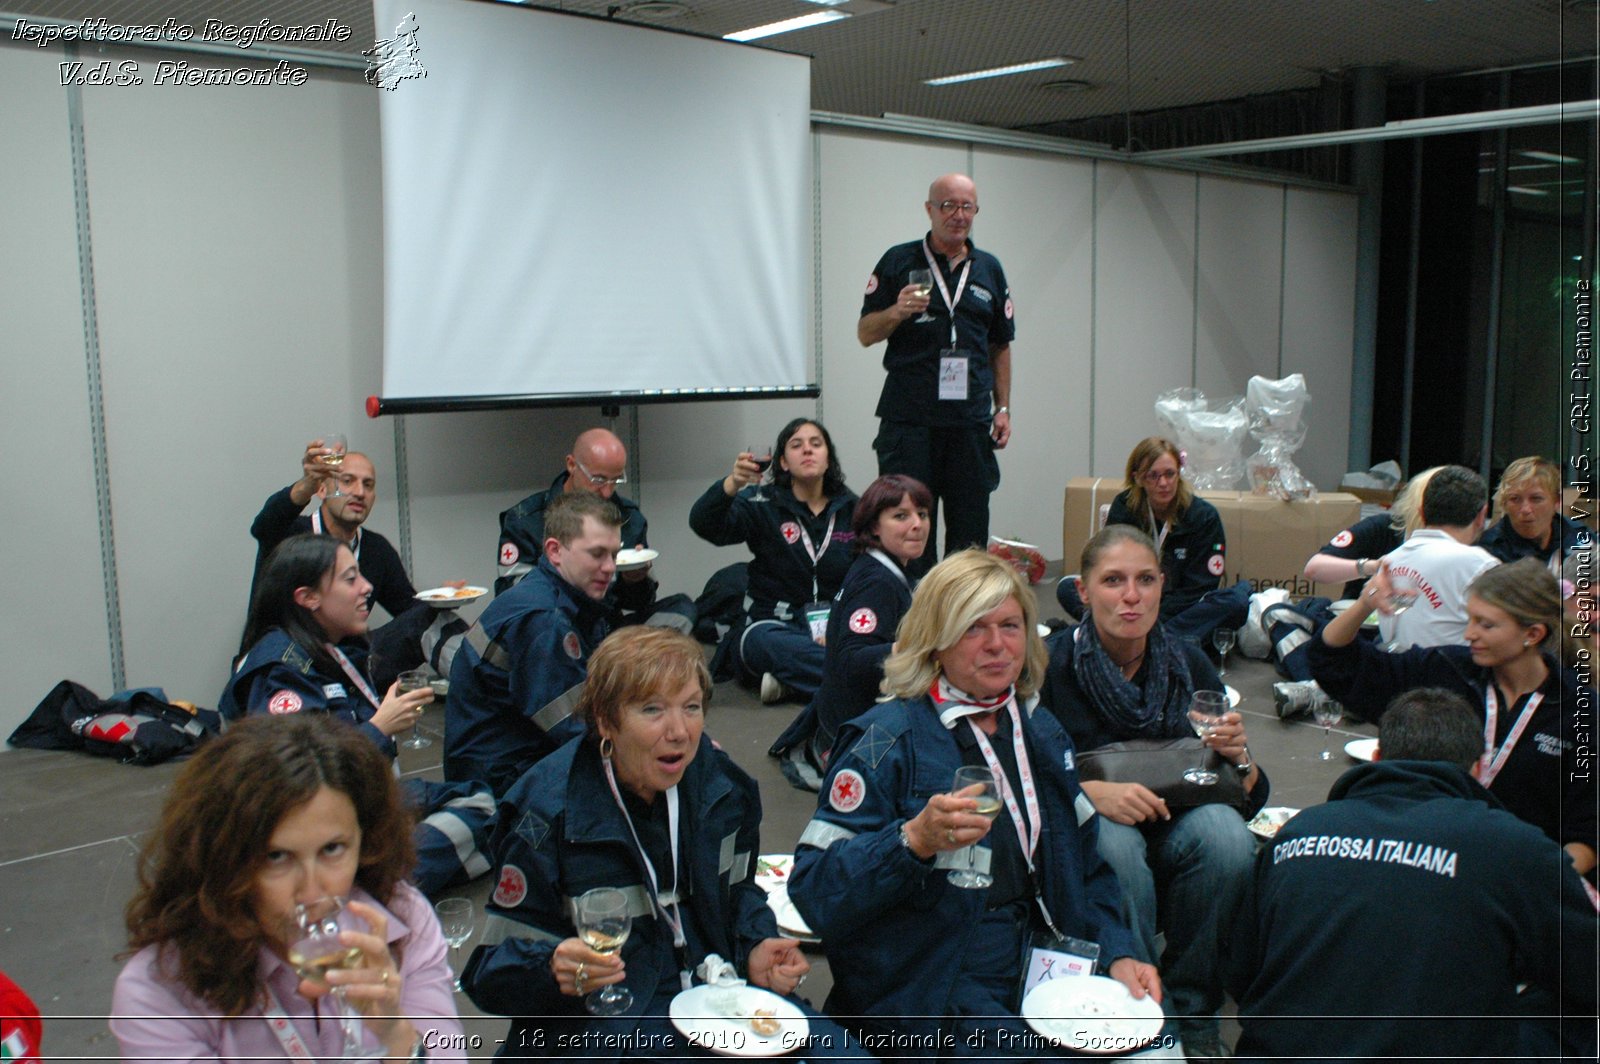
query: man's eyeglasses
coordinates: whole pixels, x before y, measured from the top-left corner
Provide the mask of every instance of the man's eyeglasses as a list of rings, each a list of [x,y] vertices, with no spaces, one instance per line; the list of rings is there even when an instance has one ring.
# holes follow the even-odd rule
[[[941,214],[948,215],[959,212],[975,216],[979,211],[979,207],[976,203],[951,200],[943,200],[935,205]]]
[[[1177,479],[1180,475],[1179,471],[1175,470],[1157,471],[1152,470],[1145,473],[1142,479],[1147,483],[1151,484],[1162,483]]]
[[[579,461],[574,458],[574,463],[587,479],[590,485],[596,488],[603,488],[609,486],[618,486],[626,483],[626,473],[613,477],[592,473]]]

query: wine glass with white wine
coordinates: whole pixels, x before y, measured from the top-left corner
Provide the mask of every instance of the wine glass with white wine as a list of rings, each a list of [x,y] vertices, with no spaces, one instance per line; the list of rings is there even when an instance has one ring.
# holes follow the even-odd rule
[[[597,952],[609,955],[619,951],[629,936],[631,923],[626,897],[620,889],[608,887],[590,889],[576,900],[576,923],[580,940]],[[633,994],[621,985],[613,984],[587,995],[585,1005],[589,1013],[600,1016],[614,1016],[625,1012],[633,1003]]]
[[[1222,721],[1223,716],[1229,711],[1225,692],[1209,691],[1196,691],[1192,695],[1188,715],[1191,726],[1202,741],[1201,758],[1200,763],[1184,772],[1183,777],[1189,783],[1204,786],[1215,785],[1218,781],[1217,773],[1205,767],[1208,750],[1204,747],[1203,742]]]
[[[963,765],[956,770],[952,787],[952,794],[977,799],[977,813],[993,821],[1002,808],[1002,798],[993,774],[987,767]],[[971,889],[985,888],[993,884],[992,876],[976,868],[978,845],[973,843],[965,847],[967,867],[953,869],[948,874],[948,880],[955,886]]]
[[[917,287],[917,294],[919,298],[927,299],[931,297],[933,282],[931,270],[919,269],[908,271],[908,283]],[[926,323],[935,320],[925,308],[920,316],[914,319],[912,323]]]
[[[1421,589],[1415,578],[1409,575],[1392,571],[1388,572],[1389,590],[1387,601],[1390,617],[1397,621],[1400,616],[1416,603]],[[1391,633],[1394,637],[1385,646],[1385,650],[1392,654],[1402,649],[1398,637],[1398,627],[1391,622]]]
[[[322,445],[326,452],[318,457],[319,461],[331,470],[327,483],[330,489],[325,494],[325,498],[335,498],[344,496],[339,483],[339,474],[347,452],[347,441],[345,435],[338,433],[327,433],[322,436]]]
[[[326,973],[335,969],[359,967],[364,954],[360,948],[343,944],[339,937],[342,930],[367,931],[368,927],[365,921],[345,908],[346,898],[330,894],[311,902],[296,905],[286,936],[290,943],[287,952],[287,960],[301,978],[311,982],[327,985]],[[343,1059],[353,1059],[361,1053],[361,1023],[359,1015],[349,1004],[343,986],[330,986],[329,994],[334,1002],[343,1040]]]
[[[1342,721],[1343,712],[1341,703],[1325,698],[1314,699],[1312,706],[1312,715],[1315,723],[1324,728],[1324,741],[1318,758],[1323,761],[1329,761],[1332,756],[1329,748],[1331,727]]]
[[[457,973],[452,987],[457,993],[462,991],[457,960],[460,947],[475,931],[475,909],[471,899],[464,897],[451,897],[440,900],[434,907],[444,936],[451,947],[452,965]]]
[[[1229,654],[1236,644],[1236,629],[1224,628],[1217,628],[1213,634],[1213,644],[1220,657],[1218,673],[1219,678],[1225,676]]]
[[[400,673],[397,679],[399,692],[404,693],[412,691],[427,689],[432,692],[431,678],[427,670],[417,669]],[[407,749],[418,749],[432,745],[432,740],[420,733],[420,720],[413,726],[411,735],[398,744]]]

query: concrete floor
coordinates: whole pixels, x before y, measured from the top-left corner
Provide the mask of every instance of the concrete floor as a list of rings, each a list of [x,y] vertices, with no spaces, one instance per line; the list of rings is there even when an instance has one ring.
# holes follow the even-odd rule
[[[78,754],[6,749],[0,756],[0,967],[31,995],[45,1015],[44,1050],[53,1061],[115,1058],[117,1049],[104,1020],[125,939],[121,914],[134,885],[136,855],[141,835],[154,823],[176,764],[142,768]],[[1277,677],[1271,665],[1234,655],[1226,679],[1244,695],[1241,706],[1254,755],[1272,777],[1271,804],[1303,807],[1321,802],[1337,776],[1353,764],[1339,749],[1347,739],[1377,734],[1366,724],[1334,728],[1333,760],[1319,761],[1322,731],[1305,721],[1281,723],[1274,712],[1270,685]],[[788,852],[815,809],[815,796],[792,789],[764,751],[798,708],[794,705],[762,706],[749,690],[728,682],[718,686],[708,714],[708,729],[736,761],[759,781],[764,805],[763,850]],[[401,752],[404,772],[440,779],[443,709],[429,710],[422,729],[437,741],[427,749]],[[506,1021],[480,1015],[463,996],[459,999],[470,1033],[482,1038],[481,1056],[491,1056]],[[805,991],[820,1006],[831,981],[819,951]],[[455,893],[474,898],[480,912],[493,884],[488,876]],[[1038,588],[1043,617],[1061,616],[1048,581]],[[1223,1036],[1231,1042],[1238,1029],[1226,1023]]]

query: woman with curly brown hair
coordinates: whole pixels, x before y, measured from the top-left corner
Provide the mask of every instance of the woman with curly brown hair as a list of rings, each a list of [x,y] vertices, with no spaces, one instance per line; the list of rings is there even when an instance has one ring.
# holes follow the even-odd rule
[[[414,860],[410,819],[384,753],[354,728],[310,715],[245,719],[200,751],[176,777],[158,826],[144,846],[139,869],[139,886],[125,913],[133,955],[117,979],[110,1025],[126,1059],[305,1059],[343,1057],[346,1037],[331,989],[339,989],[360,1020],[361,1053],[390,1061],[463,1059],[444,1047],[462,1044],[444,939],[426,899],[404,880]],[[333,897],[348,898],[348,910],[365,921],[368,931],[343,930],[339,939],[358,956],[350,967],[328,970],[321,981],[301,978],[288,961],[295,906]]]

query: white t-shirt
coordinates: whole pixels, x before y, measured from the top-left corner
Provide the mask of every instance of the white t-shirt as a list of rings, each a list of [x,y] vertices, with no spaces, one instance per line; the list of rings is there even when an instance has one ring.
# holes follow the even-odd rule
[[[1467,587],[1483,571],[1498,564],[1498,560],[1482,548],[1462,544],[1443,530],[1423,528],[1416,531],[1400,546],[1384,557],[1392,575],[1409,576],[1420,588],[1415,604],[1398,616],[1380,616],[1379,630],[1384,642],[1397,644],[1397,649],[1464,644]]]

